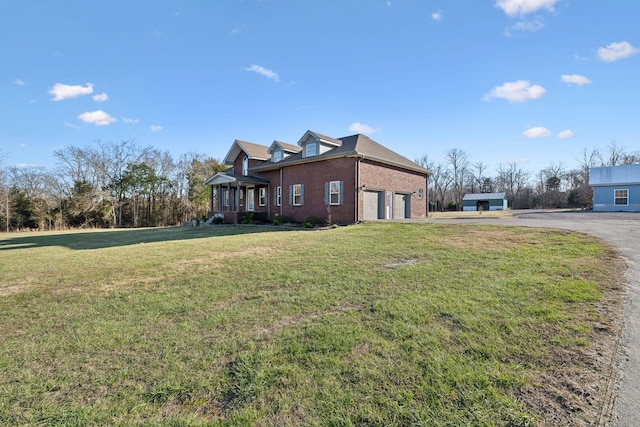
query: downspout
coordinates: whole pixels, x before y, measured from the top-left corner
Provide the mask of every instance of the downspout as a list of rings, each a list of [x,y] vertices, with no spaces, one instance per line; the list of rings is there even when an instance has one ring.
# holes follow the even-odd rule
[[[267,197],[266,195],[267,203],[267,217],[270,222],[271,220],[271,209],[270,211],[271,205],[271,188],[270,181],[267,185]]]
[[[284,206],[283,199],[283,169],[281,166],[279,170],[280,174],[280,207],[279,205],[280,211],[280,216],[284,215],[283,214],[283,204]]]
[[[360,204],[361,195],[360,170],[360,163],[361,159],[358,157],[356,162],[355,175],[356,188],[355,191],[355,221],[356,223],[360,221],[359,214],[360,208],[359,210]]]
[[[430,207],[429,200],[429,195],[428,186],[429,174],[427,174],[425,180],[426,185],[425,189],[426,199],[426,218],[430,217],[429,216],[429,205]]]

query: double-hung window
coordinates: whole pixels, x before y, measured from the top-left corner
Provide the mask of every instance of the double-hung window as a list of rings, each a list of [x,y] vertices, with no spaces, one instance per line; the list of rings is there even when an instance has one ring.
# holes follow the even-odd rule
[[[275,150],[272,155],[272,161],[275,163],[279,162],[283,159],[282,153],[283,155],[282,150]]]
[[[329,182],[325,182],[325,204],[332,205],[341,205],[343,202],[343,192],[344,186],[343,181],[331,181]]]
[[[624,206],[628,205],[628,189],[616,189],[618,190],[614,190],[614,205],[617,206]]]
[[[304,188],[303,184],[295,184],[290,187],[291,200],[291,204],[295,206],[300,206],[304,204]]]
[[[259,205],[262,206],[266,206],[267,195],[266,192],[267,189],[265,187],[261,187],[259,190]]]
[[[314,142],[311,142],[306,144],[305,149],[305,157],[317,156],[318,152],[318,143]]]
[[[224,207],[229,207],[229,190],[227,189],[223,189],[223,203]]]
[[[244,157],[242,163],[242,174],[243,176],[247,176],[248,174],[248,157]]]
[[[283,187],[279,186],[276,188],[275,197],[275,205],[277,206],[281,206],[282,202],[282,188]]]

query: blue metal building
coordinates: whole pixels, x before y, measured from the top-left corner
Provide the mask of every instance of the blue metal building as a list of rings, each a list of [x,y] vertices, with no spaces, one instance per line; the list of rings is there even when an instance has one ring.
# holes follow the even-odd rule
[[[501,193],[467,193],[463,198],[463,211],[482,211],[507,210],[507,202],[504,191]]]
[[[590,169],[589,184],[593,190],[593,211],[640,211],[640,164],[632,164],[626,165],[603,167],[595,167]]]

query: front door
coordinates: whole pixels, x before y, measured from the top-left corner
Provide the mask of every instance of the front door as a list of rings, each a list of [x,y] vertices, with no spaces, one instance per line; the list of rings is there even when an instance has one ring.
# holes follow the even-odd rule
[[[247,206],[247,210],[250,211],[254,211],[255,207],[254,196],[255,191],[254,188],[251,188],[247,189],[247,202],[246,200]]]

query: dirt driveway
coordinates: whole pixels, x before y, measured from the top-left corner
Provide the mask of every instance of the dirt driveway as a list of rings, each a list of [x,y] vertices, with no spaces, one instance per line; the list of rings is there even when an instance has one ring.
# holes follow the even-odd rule
[[[499,224],[520,226],[559,228],[586,233],[602,239],[618,248],[627,263],[628,269],[625,276],[627,284],[627,296],[623,315],[624,323],[624,330],[620,355],[621,381],[617,388],[616,419],[610,423],[616,426],[623,427],[640,426],[640,213],[606,213],[585,211],[525,210],[514,210],[509,217],[495,218],[434,219],[433,222],[451,222],[487,224]]]

